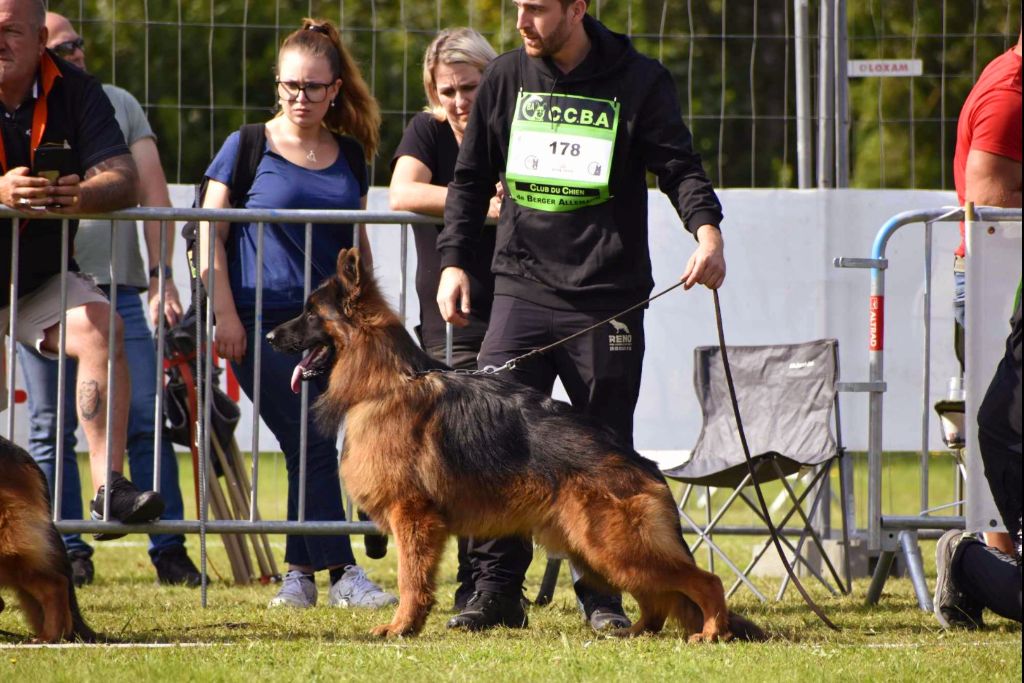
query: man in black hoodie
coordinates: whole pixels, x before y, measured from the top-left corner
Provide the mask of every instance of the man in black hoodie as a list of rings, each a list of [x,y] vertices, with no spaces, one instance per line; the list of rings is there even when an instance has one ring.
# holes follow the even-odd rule
[[[463,270],[473,259],[496,180],[506,188],[492,266],[497,280],[490,324],[478,360],[479,366],[498,365],[526,351],[566,337],[647,298],[653,287],[648,241],[646,171],[652,172],[699,244],[682,274],[687,289],[698,283],[716,289],[725,278],[720,205],[682,119],[674,83],[662,64],[639,54],[624,35],[615,34],[587,14],[587,0],[515,0],[523,46],[494,60],[483,76],[448,192],[444,229],[438,239],[442,271],[437,300],[445,320],[464,326],[469,312],[469,282]],[[512,369],[514,379],[550,394],[556,377],[560,377],[574,407],[609,427],[627,444],[632,445],[633,413],[639,393],[644,346],[643,311],[638,309]],[[499,625],[522,627],[528,622],[521,603],[522,582],[532,557],[532,545],[525,539],[506,538],[472,542],[477,591],[465,610],[448,622],[450,627],[477,630]],[[619,596],[604,595],[578,583],[575,587],[589,624],[598,630],[628,626]]]

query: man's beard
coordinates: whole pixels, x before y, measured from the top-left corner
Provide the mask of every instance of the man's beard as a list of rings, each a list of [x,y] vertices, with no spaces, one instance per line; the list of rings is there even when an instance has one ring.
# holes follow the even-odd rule
[[[550,57],[557,53],[563,48],[569,37],[570,33],[570,29],[567,16],[564,16],[555,29],[547,38],[540,38],[540,47],[533,50],[531,56],[540,57]],[[531,54],[531,49],[527,47],[527,52]]]

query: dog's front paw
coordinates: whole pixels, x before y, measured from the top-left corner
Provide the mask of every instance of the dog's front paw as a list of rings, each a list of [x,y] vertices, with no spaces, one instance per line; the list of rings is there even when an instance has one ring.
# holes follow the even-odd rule
[[[404,625],[394,622],[380,625],[371,629],[371,635],[380,638],[392,638],[412,635],[416,635],[416,629],[410,625]]]
[[[689,643],[694,644],[720,642],[727,642],[732,639],[732,635],[729,631],[713,630],[706,630],[701,632],[692,634],[689,638]]]

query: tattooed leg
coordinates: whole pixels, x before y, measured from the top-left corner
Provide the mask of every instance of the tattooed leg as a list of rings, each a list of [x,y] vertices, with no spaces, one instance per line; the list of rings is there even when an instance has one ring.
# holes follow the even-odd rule
[[[110,305],[105,303],[91,303],[68,310],[66,344],[68,355],[79,360],[76,390],[76,402],[79,422],[85,434],[90,454],[90,463],[94,490],[105,483],[106,469],[107,439],[111,444],[112,470],[122,472],[126,439],[130,384],[127,362],[123,354],[123,333],[120,318],[116,321],[116,338],[113,347],[114,359],[113,413],[111,426],[107,426],[107,394],[109,323]],[[58,346],[58,327],[47,329],[44,343],[47,349],[57,350]]]

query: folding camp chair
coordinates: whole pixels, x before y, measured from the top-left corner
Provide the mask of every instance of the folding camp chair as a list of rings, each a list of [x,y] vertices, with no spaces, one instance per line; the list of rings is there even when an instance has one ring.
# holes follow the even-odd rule
[[[829,477],[833,463],[839,462],[843,550],[849,550],[847,521],[852,519],[852,503],[847,499],[848,473],[843,462],[836,383],[838,378],[838,341],[828,339],[799,344],[728,347],[728,354],[746,434],[758,483],[779,481],[782,489],[773,508],[786,503],[790,508],[774,521],[793,566],[818,579],[832,594],[837,593],[807,552],[814,548],[840,592],[850,591],[849,552],[846,556],[844,582],[823,547],[821,530],[828,527],[831,501]],[[738,434],[719,347],[695,348],[694,384],[703,415],[703,427],[690,459],[682,465],[662,471],[667,477],[687,483],[678,503],[681,519],[698,537],[693,550],[706,543],[712,571],[716,555],[738,576],[728,592],[729,596],[743,584],[762,600],[766,599],[750,579],[751,572],[772,546],[770,537],[765,539],[743,570],[714,542],[715,534],[759,535],[766,532],[765,517],[748,488],[752,483]],[[723,519],[735,501],[741,501],[751,508],[758,522],[757,526],[724,526]],[[685,509],[694,491],[703,487],[708,512],[702,525]],[[721,508],[712,512],[711,487],[732,489]],[[782,582],[777,596],[780,600],[789,583],[788,575]],[[831,426],[833,420],[838,438],[834,437]]]

